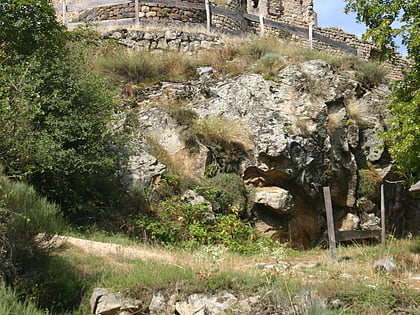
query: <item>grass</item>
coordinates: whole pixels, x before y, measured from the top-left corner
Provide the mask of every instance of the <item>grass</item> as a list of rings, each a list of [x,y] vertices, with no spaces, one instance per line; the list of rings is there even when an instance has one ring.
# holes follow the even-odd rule
[[[401,240],[389,239],[388,248],[384,249],[379,245],[364,246],[356,244],[338,248],[339,263],[331,262],[328,250],[314,249],[302,252],[288,249],[279,257],[274,257],[268,254],[241,256],[222,250],[199,249],[195,251],[172,249],[137,245],[139,249],[144,249],[172,257],[170,261],[157,258],[131,259],[123,255],[93,255],[72,246],[67,246],[55,255],[46,272],[50,279],[55,279],[52,273],[56,275],[57,281],[47,281],[46,285],[51,286],[48,291],[43,285],[43,292],[50,292],[49,301],[59,305],[57,300],[66,297],[76,297],[72,305],[77,308],[55,313],[78,315],[87,314],[90,295],[94,287],[103,287],[142,300],[144,312],[154,293],[160,291],[166,296],[176,293],[180,300],[193,293],[211,294],[225,290],[237,295],[257,296],[261,299],[259,304],[267,313],[316,314],[387,314],[396,309],[403,309],[414,313],[419,310],[420,296],[417,282],[409,277],[412,273],[420,273],[420,263],[416,250],[419,240]],[[375,273],[372,268],[372,264],[375,260],[392,255],[399,268],[398,272],[390,274]],[[255,265],[262,262],[273,264],[279,259],[291,263],[289,268],[260,269]],[[64,282],[63,290],[50,290],[55,287],[58,280]],[[75,291],[82,292],[84,296],[75,296]]]
[[[128,52],[118,50],[96,60],[95,65],[101,72],[112,75],[116,79],[129,81],[137,83],[149,84],[153,84],[163,80],[170,81],[183,81],[187,78],[195,75],[195,69],[200,65],[195,60],[188,55],[174,52],[165,53],[164,56],[147,52]]]
[[[372,116],[368,107],[367,104],[360,99],[353,99],[346,105],[346,109],[348,117],[362,127],[367,127],[371,125],[372,123]]]
[[[269,79],[276,80],[275,75],[282,69],[288,65],[301,63],[308,60],[319,59],[324,60],[337,70],[355,70],[357,79],[367,88],[375,86],[382,82],[386,74],[382,67],[376,62],[366,62],[354,56],[332,56],[324,52],[302,48],[287,41],[283,41],[273,37],[265,37],[263,38],[246,38],[241,41],[225,39],[228,44],[215,48],[199,51],[193,54],[187,54],[182,52],[170,51],[157,54],[149,52],[134,52],[115,47],[115,43],[111,42],[109,46],[101,46],[91,53],[97,57],[92,58],[92,68],[102,73],[110,75],[118,82],[122,81],[131,82],[139,86],[152,85],[161,81],[183,81],[196,77],[196,67],[205,66],[210,66],[214,68],[217,76],[226,75],[234,76],[250,72],[258,73]]]
[[[242,146],[244,150],[252,149],[254,145],[250,135],[251,134],[247,127],[243,124],[238,121],[230,120],[226,118],[219,116],[210,116],[197,121],[193,125],[193,130],[203,139],[205,143],[218,143],[216,142],[234,143],[238,144]]]
[[[38,309],[34,303],[28,300],[22,300],[24,301],[19,300],[17,294],[13,291],[7,288],[2,285],[0,289],[0,314],[5,315],[47,315],[47,312],[42,311]]]

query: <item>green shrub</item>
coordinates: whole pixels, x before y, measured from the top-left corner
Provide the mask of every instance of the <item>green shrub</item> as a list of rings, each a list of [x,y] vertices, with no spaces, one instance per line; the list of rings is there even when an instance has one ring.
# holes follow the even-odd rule
[[[357,312],[358,309],[363,310],[367,306],[374,306],[375,308],[392,309],[397,301],[397,294],[391,289],[383,288],[379,288],[372,286],[360,286],[351,290],[347,290],[344,292],[337,292],[337,298],[349,305],[351,305],[353,309]]]
[[[135,218],[134,223],[136,227],[136,235],[139,237],[146,237],[147,239],[167,245],[193,248],[204,245],[220,244],[232,251],[242,253],[252,253],[259,252],[263,247],[272,245],[271,240],[261,237],[253,227],[241,221],[237,208],[232,208],[232,213],[227,215],[219,214],[213,214],[205,204],[194,205],[181,201],[179,197],[175,197],[152,206],[149,214],[140,214]]]
[[[202,195],[210,202],[215,210],[226,214],[232,206],[240,209],[244,209],[246,202],[246,190],[241,177],[236,174],[230,173],[223,173],[211,178],[206,179],[203,186],[196,187],[195,190]]]
[[[357,192],[359,197],[365,196],[369,199],[374,199],[378,198],[379,190],[382,179],[380,175],[373,169],[362,169],[358,171],[359,179],[357,188]]]
[[[192,189],[196,184],[193,179],[177,174],[168,173],[164,173],[161,177],[159,184],[154,186],[150,195],[150,203],[155,204],[160,202],[160,201],[172,198],[176,196],[180,196],[183,192],[189,189]]]
[[[204,221],[206,216],[205,214],[207,210],[205,205],[193,205],[181,201],[179,197],[174,197],[151,206],[151,211],[148,215],[143,213],[139,214],[134,222],[137,229],[137,235],[146,235],[148,239],[160,242],[167,245],[174,244],[187,240],[190,236],[188,232],[188,225],[196,221]]]

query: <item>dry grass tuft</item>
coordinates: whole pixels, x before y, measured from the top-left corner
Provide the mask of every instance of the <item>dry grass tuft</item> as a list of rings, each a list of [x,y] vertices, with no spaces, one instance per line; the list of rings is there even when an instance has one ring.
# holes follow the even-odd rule
[[[352,99],[346,106],[346,108],[348,117],[357,123],[361,126],[368,126],[372,124],[372,117],[369,111],[369,109],[366,103],[363,99]]]
[[[327,127],[330,134],[334,132],[336,130],[344,126],[344,120],[346,113],[345,111],[336,111],[338,112],[330,113],[328,116],[328,123]]]
[[[202,137],[208,142],[219,142],[236,143],[241,145],[245,150],[249,150],[253,148],[254,144],[251,137],[251,133],[247,125],[239,121],[229,119],[219,116],[211,116],[197,121],[193,124],[193,128],[196,133]]]

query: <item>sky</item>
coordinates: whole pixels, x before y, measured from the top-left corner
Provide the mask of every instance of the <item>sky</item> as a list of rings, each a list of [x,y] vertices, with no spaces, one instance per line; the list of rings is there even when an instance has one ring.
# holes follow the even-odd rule
[[[341,0],[314,0],[314,9],[318,15],[318,26],[323,27],[327,27],[334,26],[342,28],[346,32],[358,35],[360,37],[364,33],[366,28],[363,24],[356,23],[355,15],[354,13],[348,14],[348,15],[344,13],[345,2]]]
[[[314,9],[317,13],[318,19],[318,26],[323,27],[327,27],[334,26],[339,27],[346,32],[357,35],[360,39],[366,28],[364,24],[356,23],[355,13],[344,14],[345,1],[341,0],[313,0],[314,4]],[[400,47],[399,52],[404,56],[408,55],[404,47]],[[397,40],[398,43],[401,42]]]

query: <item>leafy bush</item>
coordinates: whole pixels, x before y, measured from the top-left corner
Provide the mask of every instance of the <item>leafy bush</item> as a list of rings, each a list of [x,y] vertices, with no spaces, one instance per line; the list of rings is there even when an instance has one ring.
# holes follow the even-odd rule
[[[159,242],[166,245],[175,245],[192,248],[203,245],[220,244],[233,251],[241,253],[254,253],[260,251],[263,247],[272,245],[271,240],[261,237],[254,228],[240,220],[238,210],[234,208],[231,214],[225,215],[211,213],[205,204],[193,205],[182,201],[176,197],[152,206],[152,211],[149,215],[143,214],[139,214],[134,222],[136,229],[136,234],[141,237],[142,236],[150,240]]]
[[[0,53],[0,162],[4,167],[5,174],[24,178],[41,193],[58,203],[69,216],[84,211],[91,217],[105,208],[110,208],[116,197],[115,192],[119,192],[115,173],[123,154],[115,154],[124,140],[124,133],[111,129],[114,115],[118,109],[113,101],[109,82],[91,72],[86,60],[83,48],[67,41],[68,36],[56,20],[55,14],[49,3],[43,0],[32,1],[12,1],[21,4],[1,6],[0,10],[6,8],[15,9],[20,12],[7,13],[19,17],[15,25],[24,25],[32,31],[30,40],[24,35],[9,34],[5,38],[7,47],[17,49],[14,53],[5,50]],[[28,43],[39,40],[36,50],[20,51],[22,45],[29,45]],[[50,41],[62,43],[54,46],[54,50],[44,43],[44,39],[49,43],[48,36],[54,36]],[[41,31],[44,27],[53,28],[43,34],[38,34],[38,23]],[[40,6],[46,10],[33,11]],[[30,14],[26,18],[22,12]],[[7,41],[17,41],[16,45]],[[53,55],[47,58],[46,53]]]
[[[236,174],[230,173],[223,173],[205,180],[205,185],[194,188],[198,193],[204,196],[212,205],[215,210],[224,213],[228,212],[232,206],[240,209],[244,209],[246,202],[246,191],[241,177]]]
[[[149,215],[143,214],[139,214],[135,222],[136,227],[140,230],[139,236],[145,233],[149,239],[161,242],[167,245],[181,242],[189,239],[188,230],[188,225],[189,225],[197,221],[205,221],[208,211],[205,205],[193,205],[181,201],[179,197],[174,197],[151,206],[151,212]]]

